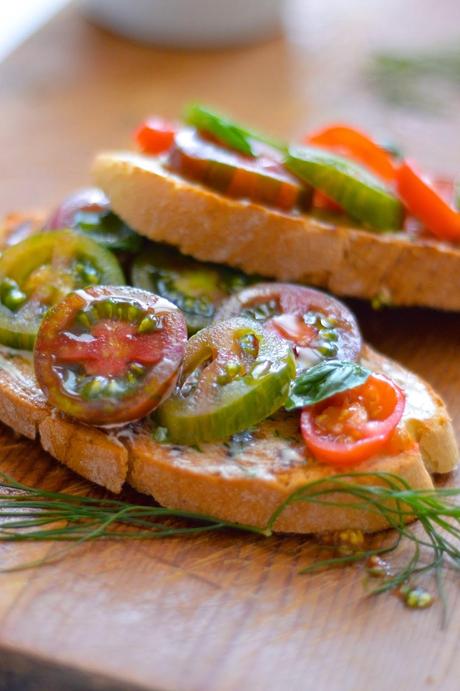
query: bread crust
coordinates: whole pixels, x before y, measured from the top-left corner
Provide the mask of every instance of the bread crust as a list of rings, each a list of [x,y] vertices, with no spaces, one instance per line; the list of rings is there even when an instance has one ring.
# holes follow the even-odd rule
[[[82,425],[49,408],[34,380],[31,359],[0,349],[0,420],[25,436],[37,439],[46,451],[80,475],[117,493],[126,481],[137,490],[153,497],[164,506],[207,514],[228,521],[265,527],[274,509],[297,488],[309,482],[334,476],[336,470],[317,462],[307,454],[299,432],[297,416],[282,413],[262,423],[247,443],[233,449],[229,444],[206,445],[199,449],[159,443],[154,440],[151,427],[146,421],[111,432]],[[433,482],[427,466],[440,472],[449,472],[456,466],[458,453],[450,419],[443,403],[420,378],[366,347],[363,361],[374,370],[389,373],[406,389],[407,405],[401,428],[409,431],[418,444],[394,455],[382,455],[361,465],[359,470],[370,472],[386,471],[400,475],[415,488],[433,488]],[[355,527],[370,533],[388,526],[382,517],[372,512],[299,504],[286,510],[274,526],[278,532],[316,533]],[[433,449],[439,452],[433,465]]]
[[[151,496],[164,506],[207,514],[228,521],[265,527],[273,511],[295,489],[309,482],[334,476],[337,471],[320,463],[308,456],[299,432],[298,417],[294,414],[280,413],[260,425],[253,435],[238,443],[208,444],[200,449],[158,443],[153,439],[151,425],[146,421],[111,431],[85,426],[51,409],[35,381],[31,355],[0,347],[0,420],[20,434],[40,442],[44,450],[82,476],[117,493],[126,481],[139,491]],[[361,465],[358,470],[367,472],[384,471],[400,475],[414,488],[433,488],[430,472],[448,473],[457,465],[458,451],[450,419],[442,399],[418,376],[365,346],[362,361],[373,370],[385,373],[394,379],[406,392],[406,407],[401,426],[418,443],[394,455],[382,455]],[[387,527],[382,517],[369,511],[315,506],[302,503],[288,508],[277,521],[275,528],[280,532],[316,533],[351,528],[372,532]]]
[[[110,199],[115,212],[137,231],[150,239],[175,245],[184,253],[201,260],[223,263],[251,273],[323,287],[338,295],[380,300],[402,306],[418,305],[453,311],[460,310],[460,248],[437,240],[413,239],[406,233],[374,233],[353,227],[345,221],[323,220],[313,216],[287,214],[256,204],[229,198],[166,171],[158,158],[127,152],[101,153],[94,161],[93,172],[96,184],[101,187]]]

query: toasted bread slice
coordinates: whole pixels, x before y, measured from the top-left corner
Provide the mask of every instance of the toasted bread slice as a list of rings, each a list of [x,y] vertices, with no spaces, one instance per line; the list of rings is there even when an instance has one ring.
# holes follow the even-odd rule
[[[68,418],[49,406],[35,380],[31,355],[0,347],[0,420],[20,434],[38,441],[47,452],[80,475],[118,494],[126,481],[139,491],[152,496],[163,506],[208,514],[224,520],[264,527],[276,507],[297,488],[311,481],[332,477],[337,473],[333,468],[320,464],[308,455],[299,432],[298,414],[280,413],[260,424],[256,429],[229,442],[203,445],[200,449],[157,442],[152,435],[151,425],[147,420],[110,431],[86,426]],[[421,378],[365,346],[362,362],[372,370],[385,373],[396,381],[406,393],[406,408],[400,427],[403,437],[409,436],[416,444],[406,444],[390,455],[379,455],[359,466],[359,471],[396,473],[415,488],[433,488],[431,473],[448,473],[456,467],[458,451],[450,419],[443,402]],[[383,518],[372,512],[341,507],[333,508],[319,505],[297,504],[281,515],[275,526],[279,532],[317,533],[356,527],[369,533],[387,526]]]
[[[80,475],[115,492],[119,492],[126,481],[139,491],[152,496],[163,506],[207,514],[229,521],[263,527],[276,507],[297,488],[311,481],[331,477],[337,473],[333,468],[320,464],[308,455],[299,432],[298,415],[282,413],[260,424],[256,430],[228,443],[208,444],[195,448],[155,442],[147,420],[109,432],[80,424],[51,409],[35,383],[31,357],[0,348],[0,420],[21,434],[38,440],[45,450]],[[358,469],[368,472],[384,471],[401,475],[413,488],[430,488],[434,485],[430,473],[447,473],[457,465],[458,453],[450,420],[442,400],[418,377],[366,347],[364,362],[375,371],[384,372],[393,377],[406,392],[407,400],[405,413],[400,426],[418,443],[391,455],[380,455],[362,464]],[[324,531],[357,528],[369,532],[386,527],[384,520],[376,514],[364,511],[299,504],[288,509],[277,522],[276,529],[281,532],[319,533]]]
[[[139,233],[153,240],[169,243],[197,259],[228,264],[251,273],[323,287],[338,295],[380,300],[395,305],[416,305],[448,310],[460,310],[460,248],[434,240],[415,239],[405,233],[375,233],[356,228],[341,218],[286,214],[257,204],[231,199],[195,183],[186,181],[166,170],[158,158],[127,152],[101,153],[94,162],[93,171],[95,180],[111,200],[114,211]]]

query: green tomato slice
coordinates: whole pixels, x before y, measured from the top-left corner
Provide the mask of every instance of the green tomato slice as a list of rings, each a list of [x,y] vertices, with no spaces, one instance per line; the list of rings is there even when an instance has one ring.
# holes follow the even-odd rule
[[[192,337],[187,344],[181,375],[175,392],[158,410],[160,424],[167,428],[169,439],[175,443],[191,445],[225,439],[254,425],[272,414],[283,405],[296,370],[294,356],[288,343],[253,320],[242,318],[236,318],[209,326]]]
[[[100,245],[108,249],[113,250],[124,251],[133,253],[139,251],[142,245],[142,238],[137,234],[116,215],[112,211],[103,212],[82,210],[76,213],[73,227],[76,231],[84,233],[89,237]]]
[[[174,249],[159,245],[151,245],[148,250],[137,256],[132,265],[132,282],[134,286],[157,294],[169,300],[183,311],[190,335],[207,326],[213,319],[217,308],[225,298],[249,284],[251,280],[244,274],[228,268],[200,262],[184,256]]]
[[[69,230],[38,233],[13,246],[7,248],[0,258],[0,343],[15,348],[29,350],[33,348],[36,335],[42,319],[50,307],[57,303],[72,290],[98,284],[123,285],[125,281],[120,265],[111,252],[101,247],[92,240]]]
[[[316,147],[290,148],[285,164],[286,168],[303,180],[322,192],[335,201],[352,217],[365,225],[370,229],[380,231],[392,231],[402,229],[404,209],[402,204],[386,185],[360,165],[342,157]]]

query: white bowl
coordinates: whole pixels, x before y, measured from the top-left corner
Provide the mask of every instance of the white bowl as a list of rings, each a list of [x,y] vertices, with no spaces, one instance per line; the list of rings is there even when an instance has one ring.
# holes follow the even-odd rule
[[[132,39],[164,46],[183,47],[218,47],[245,43],[272,35],[279,29],[284,0],[81,0],[86,16],[99,25]]]

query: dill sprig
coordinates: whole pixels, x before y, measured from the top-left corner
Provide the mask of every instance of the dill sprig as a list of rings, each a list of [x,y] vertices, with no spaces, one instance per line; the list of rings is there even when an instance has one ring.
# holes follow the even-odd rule
[[[187,511],[167,509],[153,504],[137,504],[109,498],[97,498],[30,487],[19,482],[4,473],[0,473],[0,541],[66,541],[78,544],[100,539],[135,540],[196,535],[205,532],[232,529],[265,537],[271,536],[276,530],[276,522],[289,507],[301,503],[366,511],[380,517],[393,529],[391,541],[377,547],[368,547],[318,560],[303,569],[299,573],[308,573],[329,567],[348,565],[395,552],[403,540],[410,546],[409,555],[386,575],[370,593],[377,594],[400,588],[421,574],[434,574],[439,594],[443,600],[442,573],[447,565],[460,568],[460,488],[425,489],[414,490],[401,476],[383,472],[349,472],[315,481],[298,488],[275,510],[264,528],[223,521],[215,517]],[[41,560],[9,567],[6,571],[27,568],[58,560],[68,552],[67,548]],[[408,522],[418,518],[418,527]]]
[[[439,82],[450,85],[454,88],[460,88],[460,52],[458,45],[434,50],[410,53],[379,53],[374,56],[368,68],[368,77],[383,99],[389,103],[402,107],[434,112],[439,111],[445,98],[440,98],[433,87]]]

